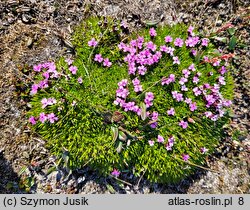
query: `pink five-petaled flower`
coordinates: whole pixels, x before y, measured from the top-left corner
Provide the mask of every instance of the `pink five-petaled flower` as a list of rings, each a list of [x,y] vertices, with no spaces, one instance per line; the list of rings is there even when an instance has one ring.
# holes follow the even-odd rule
[[[226,70],[225,66],[222,66],[220,70],[219,71],[220,74],[223,75],[227,72],[227,68]]]
[[[193,82],[194,84],[198,84],[199,80],[200,79],[196,76],[193,77]]]
[[[194,56],[198,55],[197,54],[197,50],[192,49],[191,52],[193,55]]]
[[[154,145],[154,141],[153,140],[149,140],[148,142],[150,146],[153,146]]]
[[[77,71],[78,70],[76,66],[70,66],[69,69],[70,72],[75,75]]]
[[[96,38],[92,38],[89,42],[88,40],[88,46],[93,47],[95,47],[97,44],[98,42],[94,39]]]
[[[174,45],[180,47],[184,46],[183,45],[183,40],[180,38],[176,38],[174,42]]]
[[[29,118],[29,122],[33,125],[35,125],[36,124],[36,120],[34,116],[32,116]]]
[[[200,151],[203,155],[204,154],[209,150],[207,148],[203,147],[201,149],[200,147]]]
[[[188,98],[186,98],[184,102],[187,104],[188,104],[192,103],[192,99]]]
[[[188,154],[182,154],[182,158],[186,163],[190,157]]]
[[[208,44],[209,40],[207,38],[203,38],[202,41],[201,45],[204,46],[208,46]]]
[[[47,120],[47,115],[44,113],[40,113],[39,118],[40,122],[43,123]]]
[[[195,67],[194,64],[191,64],[188,68],[189,70],[194,71],[195,71]]]
[[[82,77],[79,77],[77,80],[79,84],[82,84],[83,80],[82,81]]]
[[[30,96],[31,95],[35,95],[37,93],[39,86],[40,85],[34,84],[33,84],[31,88]]]
[[[188,127],[188,123],[182,120],[182,121],[179,122],[179,126],[180,126],[184,129],[186,129]]]
[[[167,110],[167,114],[170,116],[173,116],[175,113],[175,109],[173,108],[169,108],[171,109]]]
[[[183,77],[181,77],[179,81],[179,84],[183,85],[189,80],[187,78]]]
[[[225,78],[223,76],[219,76],[218,81],[220,85],[226,85]]]
[[[43,98],[41,101],[43,110],[45,107],[46,109],[47,104],[48,106],[48,102],[47,98]]]
[[[119,171],[116,169],[114,169],[111,173],[112,176],[117,177],[120,175],[120,171]]]
[[[162,143],[164,142],[164,138],[160,135],[158,135],[157,140],[157,142]]]
[[[196,110],[197,108],[196,102],[192,102],[194,103],[190,103],[189,106],[189,107],[192,112]]]
[[[172,91],[171,94],[172,92],[172,97],[178,101],[178,102],[183,101],[183,94],[181,93],[176,92],[178,91]]]
[[[167,47],[166,52],[167,53],[171,55],[171,56],[175,55],[173,53],[175,49],[171,47]]]
[[[165,38],[165,42],[168,43],[172,42],[172,40],[173,40],[171,36],[166,36]]]
[[[187,31],[188,31],[188,33],[192,36],[194,36],[193,29],[194,31],[194,27],[190,25]]]
[[[56,115],[53,113],[51,113],[47,115],[47,119],[51,122],[49,123],[53,123],[58,120],[58,116],[57,118]]]
[[[108,60],[110,59],[106,58],[103,60],[103,66],[109,67],[113,64]]]
[[[100,64],[103,60],[103,58],[101,54],[96,54],[94,60],[95,61],[99,62]]]
[[[150,36],[154,37],[157,36],[156,30],[154,28],[150,28],[149,32]]]
[[[185,78],[186,78],[190,75],[190,71],[186,69],[183,69],[182,72],[183,73]]]
[[[201,91],[198,87],[194,87],[196,88],[193,88],[194,95],[197,96],[201,95],[202,92]]]
[[[152,114],[152,118],[151,119],[155,121],[159,120],[158,119],[158,115],[159,116],[158,112],[154,111]]]
[[[184,85],[181,86],[181,91],[188,91],[188,88]]]
[[[156,122],[152,123],[151,122],[150,127],[154,129],[157,127],[158,123]]]
[[[35,72],[40,72],[42,68],[42,64],[37,64],[39,65],[35,65],[34,64],[33,69]]]
[[[154,96],[152,92],[148,92],[145,94],[145,98],[144,101],[146,105],[147,109],[148,108],[153,105],[152,100],[153,102]]]
[[[173,64],[178,64],[179,66],[180,62],[178,56],[174,56],[173,59]]]
[[[71,58],[67,58],[65,61],[69,66],[73,63],[73,60]]]

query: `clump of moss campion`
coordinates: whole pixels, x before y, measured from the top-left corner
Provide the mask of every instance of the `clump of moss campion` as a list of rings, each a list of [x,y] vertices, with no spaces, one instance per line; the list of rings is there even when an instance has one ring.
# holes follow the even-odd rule
[[[231,104],[232,94],[232,78],[228,71],[228,62],[221,56],[208,39],[199,37],[191,26],[187,26],[180,24],[173,26],[162,26],[142,30],[137,33],[129,34],[125,24],[121,24],[111,19],[99,20],[95,18],[91,18],[82,23],[76,30],[73,38],[77,54],[75,58],[62,58],[55,63],[49,62],[36,65],[33,70],[37,72],[36,83],[31,86],[32,99],[29,120],[36,132],[48,140],[48,145],[53,153],[60,156],[63,148],[69,152],[69,163],[72,168],[81,167],[87,165],[105,175],[118,176],[128,171],[137,176],[144,175],[149,181],[164,183],[178,181],[193,172],[197,166],[204,164],[206,156],[212,153],[219,141],[223,136],[223,126],[227,121],[228,108]]]

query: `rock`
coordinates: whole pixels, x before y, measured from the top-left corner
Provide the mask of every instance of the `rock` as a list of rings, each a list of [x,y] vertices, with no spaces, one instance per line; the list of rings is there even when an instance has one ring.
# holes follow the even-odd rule
[[[222,20],[217,20],[216,22],[216,26],[221,26],[222,24]]]

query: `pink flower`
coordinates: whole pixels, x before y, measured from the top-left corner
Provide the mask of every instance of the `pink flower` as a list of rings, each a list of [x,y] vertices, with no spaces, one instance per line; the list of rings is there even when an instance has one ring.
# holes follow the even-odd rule
[[[188,159],[191,157],[187,154],[182,154],[182,158],[185,162],[189,160]]]
[[[225,100],[224,99],[223,104],[225,107],[230,107],[228,106],[232,105],[232,101],[230,100]]]
[[[208,62],[209,60],[208,56],[204,56],[203,59],[205,62]]]
[[[184,129],[186,129],[188,127],[188,123],[182,120],[183,121],[179,122],[179,126],[180,126]]]
[[[157,127],[158,123],[156,122],[152,123],[151,122],[150,127],[154,129]]]
[[[149,32],[150,36],[154,37],[157,36],[156,30],[154,28],[150,28]]]
[[[47,115],[47,119],[51,122],[49,123],[53,123],[58,120],[58,116],[57,118],[54,113],[51,113]]]
[[[172,42],[172,40],[173,40],[171,36],[166,36],[165,38],[165,42],[168,43]]]
[[[194,27],[190,25],[187,31],[188,31],[188,33],[192,36],[195,34],[193,33]]]
[[[47,120],[47,115],[44,113],[40,113],[39,118],[40,122],[43,123]]]
[[[192,49],[191,52],[193,55],[194,56],[198,55],[197,54],[197,50]]]
[[[73,62],[73,60],[69,58],[68,58],[65,60],[68,65],[70,66]]]
[[[142,75],[146,75],[145,74],[147,70],[148,69],[144,66],[139,66],[138,69],[138,74]]]
[[[33,84],[31,88],[30,96],[31,95],[35,95],[37,93],[39,86],[37,84]]]
[[[193,88],[194,95],[197,96],[201,95],[202,92],[200,91],[198,87],[194,87],[196,88]]]
[[[49,73],[50,72],[45,72],[41,75],[45,76],[43,77],[48,80],[50,76]]]
[[[220,85],[226,85],[225,78],[222,76],[221,75],[218,79]]]
[[[99,62],[100,64],[103,60],[103,58],[101,54],[96,54],[94,60],[95,61]]]
[[[219,66],[220,65],[220,61],[218,60],[214,62],[213,65],[214,66]]]
[[[70,72],[75,75],[77,71],[78,70],[76,66],[70,66],[69,69]]]
[[[186,69],[183,69],[182,72],[183,73],[185,78],[186,78],[190,75],[190,71]]]
[[[192,99],[188,98],[186,98],[184,102],[187,104],[191,104],[192,103]]]
[[[173,59],[173,64],[178,64],[179,66],[180,62],[178,56],[174,56]]]
[[[116,169],[114,169],[111,173],[112,176],[117,177],[120,175],[120,171],[119,171]]]
[[[203,155],[204,154],[209,150],[207,148],[203,147],[201,149],[200,147],[200,151]]]
[[[103,60],[103,66],[105,66],[109,67],[113,64],[108,60],[110,59],[106,58]]]
[[[199,78],[196,76],[194,76],[193,79],[193,83],[196,84],[199,82]]]
[[[150,146],[153,146],[154,145],[154,141],[153,140],[149,140],[148,142]]]
[[[77,80],[79,84],[82,84],[83,80],[82,81],[82,77],[79,77]]]
[[[167,52],[167,47],[165,45],[161,45],[163,46],[160,46],[160,51],[165,52]]]
[[[157,142],[162,143],[164,142],[164,138],[160,135],[158,135],[157,140]]]
[[[126,79],[124,79],[122,80],[118,83],[119,88],[120,87],[126,87],[128,83],[128,80]]]
[[[158,120],[158,114],[159,116],[158,112],[154,111],[152,114],[152,118],[151,119],[155,121]]]
[[[45,79],[45,80],[40,81],[38,85],[39,88],[44,89],[48,87],[48,80]]]
[[[201,45],[204,46],[208,46],[208,44],[209,40],[207,38],[203,38],[202,41]]]
[[[211,111],[208,111],[204,113],[206,117],[211,118],[213,115]]]
[[[32,116],[29,118],[29,122],[33,125],[35,125],[36,124],[36,120],[34,116]]]
[[[188,91],[188,88],[184,85],[181,86],[181,91]]]
[[[189,106],[189,107],[192,112],[196,110],[197,108],[196,102],[192,102],[194,103],[190,103]]]
[[[149,50],[155,51],[156,49],[156,45],[151,41],[150,41],[147,43],[146,44],[147,49],[151,49]]]
[[[35,72],[40,72],[42,68],[42,64],[37,64],[39,65],[35,65],[34,64],[33,69]]]
[[[170,116],[171,114],[171,116],[175,115],[175,109],[174,108],[170,108],[170,110],[167,110],[167,114]]]
[[[171,47],[167,47],[166,52],[172,56],[173,56],[173,53],[175,49]]]
[[[171,94],[172,92],[172,97],[178,101],[178,102],[183,101],[183,94],[181,93],[176,92],[178,91],[172,91]]]
[[[183,40],[180,38],[176,38],[174,42],[174,45],[180,47],[184,46],[183,45]]]
[[[181,77],[179,83],[179,84],[183,85],[189,80],[187,78],[183,77]]]
[[[192,64],[187,68],[190,69],[188,70],[195,71],[195,69],[194,64]]]
[[[99,43],[94,39],[96,38],[92,38],[89,42],[88,40],[88,46],[93,47],[97,47],[95,46]]]
[[[221,75],[224,75],[227,71],[228,70],[224,67],[226,66],[222,66],[219,72]]]
[[[41,100],[42,106],[43,109],[47,107],[46,106],[48,105],[48,102],[46,98],[44,98]]]

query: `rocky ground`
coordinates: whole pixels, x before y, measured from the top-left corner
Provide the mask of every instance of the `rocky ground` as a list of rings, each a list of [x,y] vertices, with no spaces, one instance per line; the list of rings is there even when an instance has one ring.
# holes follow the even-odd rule
[[[250,76],[250,0],[231,0],[227,1],[217,0],[199,0],[173,1],[154,0],[150,1],[130,0],[120,0],[112,1],[104,0],[90,1],[76,0],[41,0],[2,0],[0,4],[0,130],[0,193],[21,193],[25,192],[34,193],[250,193],[250,159],[249,108],[250,84],[249,80]],[[168,185],[152,184],[145,180],[125,175],[118,181],[111,178],[100,177],[94,172],[87,168],[80,169],[71,173],[62,165],[58,166],[58,160],[50,154],[46,147],[46,141],[30,131],[25,114],[27,109],[26,98],[21,96],[27,89],[27,85],[32,79],[30,73],[23,71],[37,62],[52,60],[64,55],[73,53],[69,38],[74,28],[80,21],[91,15],[109,15],[114,16],[127,22],[131,28],[141,27],[149,21],[157,21],[161,24],[170,24],[178,22],[195,25],[203,33],[210,34],[216,32],[218,37],[225,37],[227,43],[231,35],[221,29],[230,22],[237,29],[235,35],[238,40],[233,61],[234,66],[232,70],[235,81],[235,96],[230,126],[225,129],[227,136],[217,149],[214,155],[207,160],[207,166],[214,171],[200,170],[192,176],[177,184]],[[224,53],[228,53],[228,44],[218,40],[217,44]]]

